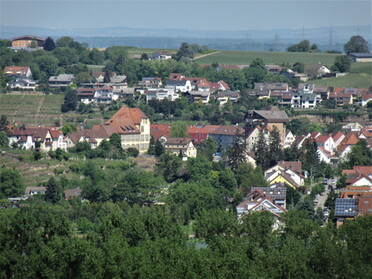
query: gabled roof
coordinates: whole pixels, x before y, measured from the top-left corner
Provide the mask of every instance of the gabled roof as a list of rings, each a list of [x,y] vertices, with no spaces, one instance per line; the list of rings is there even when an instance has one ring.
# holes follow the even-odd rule
[[[278,165],[286,170],[289,169],[290,169],[300,174],[302,173],[302,162],[300,161],[282,161],[278,162]]]
[[[289,120],[289,119],[285,111],[277,110],[254,110],[255,114],[256,113],[266,120],[271,123],[277,123],[288,122]]]
[[[105,72],[92,72],[92,76],[96,78],[96,79],[100,77],[100,76],[104,76],[105,74]]]
[[[341,142],[341,145],[354,145],[358,143],[360,139],[359,140],[358,134],[360,133],[356,132],[350,131],[352,132],[347,133],[345,137]]]
[[[339,131],[338,132],[334,132],[332,135],[332,139],[333,137],[334,142],[337,142],[340,138],[344,136],[343,132]]]
[[[26,36],[22,36],[13,38],[12,41],[21,40],[33,40],[44,41],[47,39],[35,36],[31,36],[27,35]]]
[[[189,144],[191,142],[192,142],[191,138],[168,138],[166,142],[165,141],[165,145],[178,145],[176,146],[180,145],[185,146]]]
[[[326,135],[319,135],[319,136],[315,138],[315,142],[321,144],[325,143],[326,141],[330,139],[330,136]]]
[[[333,155],[330,151],[326,150],[323,146],[319,146],[318,149],[318,151],[320,151],[328,158],[334,157],[333,156]]]
[[[7,75],[12,75],[16,76],[17,75],[25,76],[30,69],[29,67],[11,66],[6,66],[3,71],[4,74]]]
[[[170,135],[171,126],[166,124],[151,124],[150,127],[150,132],[153,137],[154,137],[155,141],[158,140],[161,136],[165,136],[168,138]]]

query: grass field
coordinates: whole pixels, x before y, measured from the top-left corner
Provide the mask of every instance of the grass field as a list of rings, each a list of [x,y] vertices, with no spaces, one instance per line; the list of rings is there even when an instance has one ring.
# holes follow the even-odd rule
[[[277,64],[288,63],[292,64],[296,62],[302,62],[305,64],[312,64],[320,62],[325,65],[332,65],[337,54],[313,53],[305,53],[283,52],[264,52],[242,51],[224,51],[216,53],[197,59],[199,58],[194,59],[195,62],[201,64],[211,64],[215,62],[221,64],[244,65],[250,64],[254,59],[259,58],[263,60],[265,64]]]
[[[61,105],[63,104],[64,96],[63,94],[36,95],[29,93],[22,94],[0,94],[0,115],[6,115],[10,123],[17,122],[21,122],[28,126],[35,126],[39,125],[46,126],[55,126],[56,120],[59,120],[62,125],[77,118],[83,118],[84,121],[88,122],[92,122],[95,124],[103,122],[103,116],[99,113],[93,113],[88,116],[86,115],[81,115],[74,112],[70,112],[62,114],[61,111]]]
[[[352,63],[350,73],[347,75],[342,77],[317,80],[314,81],[315,84],[320,85],[325,85],[333,87],[346,87],[365,88],[369,88],[372,84],[372,63]]]
[[[145,53],[150,57],[153,55],[151,54],[157,51],[166,51],[172,54],[174,54],[179,50],[175,49],[165,49],[147,48],[138,48],[132,47],[134,48],[128,48],[128,50],[127,50],[130,57],[132,57],[135,55],[141,55],[144,53]]]

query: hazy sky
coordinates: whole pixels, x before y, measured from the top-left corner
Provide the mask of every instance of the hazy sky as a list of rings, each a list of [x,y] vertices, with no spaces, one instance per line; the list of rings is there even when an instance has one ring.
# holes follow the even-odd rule
[[[140,28],[215,30],[236,30],[289,28],[293,29],[318,27],[360,25],[372,25],[371,11],[372,7],[371,0],[365,1],[323,0],[319,1],[299,0],[286,1],[272,0],[268,1],[234,0],[227,1],[203,0],[177,0],[159,1],[155,0],[135,1],[112,0],[108,1],[70,0],[52,0],[36,1],[0,0],[0,25],[17,26],[27,26],[53,28],[66,28],[109,27],[122,26]]]

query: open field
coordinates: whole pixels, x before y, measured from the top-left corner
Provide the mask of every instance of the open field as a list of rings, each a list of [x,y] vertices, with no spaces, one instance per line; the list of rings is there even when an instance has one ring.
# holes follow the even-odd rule
[[[165,49],[147,48],[138,48],[134,47],[132,48],[128,48],[127,51],[130,57],[132,57],[135,55],[141,55],[144,53],[145,53],[150,57],[153,55],[151,54],[157,51],[166,51],[172,53],[170,54],[174,54],[179,50],[175,49]]]
[[[20,94],[0,94],[0,115],[6,115],[10,123],[17,122],[21,122],[28,126],[36,126],[40,125],[45,126],[55,126],[55,123],[58,119],[62,125],[75,119],[79,118],[86,122],[102,123],[104,117],[99,112],[88,115],[81,115],[74,112],[70,112],[62,114],[61,111],[61,105],[63,104],[64,96],[63,94],[38,95],[27,92]]]
[[[372,84],[372,63],[352,63],[351,67],[350,74],[342,77],[334,78],[329,78],[325,79],[315,80],[314,83],[318,85],[325,85],[333,87],[346,87],[365,88],[369,88]]]
[[[312,64],[320,62],[325,65],[332,65],[337,54],[313,53],[305,53],[283,52],[264,52],[242,51],[222,51],[217,53],[206,56],[199,59],[198,58],[194,59],[195,62],[201,64],[211,64],[215,62],[221,64],[244,65],[250,64],[253,60],[257,58],[261,58],[265,64],[277,64],[288,63],[292,64],[296,62],[302,62],[305,64]]]

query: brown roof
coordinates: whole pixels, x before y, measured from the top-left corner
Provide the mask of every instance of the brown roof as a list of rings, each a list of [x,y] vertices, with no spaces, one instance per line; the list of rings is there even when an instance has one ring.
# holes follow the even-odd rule
[[[282,161],[278,162],[278,164],[279,166],[285,169],[290,169],[300,174],[302,173],[302,162],[300,161]]]
[[[372,193],[369,194],[371,195],[359,197],[358,202],[358,212],[360,215],[367,214],[372,214]]]
[[[332,139],[333,137],[334,142],[336,142],[344,135],[343,132],[339,131],[337,132],[336,132],[332,134]]]
[[[133,134],[140,133],[139,126],[141,123],[142,119],[148,119],[148,117],[138,108],[129,108],[125,106],[123,106],[119,111],[112,116],[110,120],[104,123],[103,125],[108,125],[114,128],[116,133],[121,134]]]
[[[345,138],[341,141],[341,145],[356,145],[359,141],[360,140],[358,136],[359,134],[358,132],[354,132],[352,131],[347,134],[346,134]]]
[[[19,37],[13,38],[12,41],[21,40],[33,40],[43,41],[47,40],[44,38],[33,36],[21,36]]]
[[[168,138],[165,144],[166,145],[185,145],[189,144],[192,140],[191,138]]]
[[[220,127],[220,125],[207,125],[203,126],[204,130],[205,128],[209,134],[213,133],[214,131]]]
[[[316,143],[325,143],[330,137],[326,135],[319,135],[315,140]]]
[[[81,190],[78,186],[78,188],[72,189],[68,189],[64,191],[65,195],[65,198],[68,199],[80,196],[82,192],[82,188]]]

